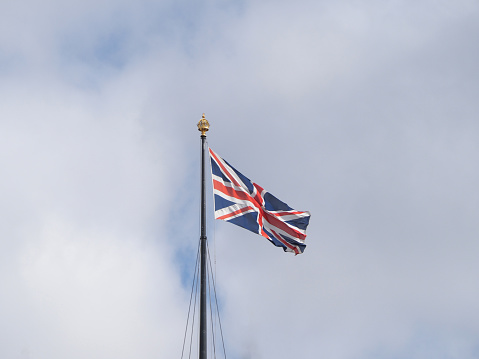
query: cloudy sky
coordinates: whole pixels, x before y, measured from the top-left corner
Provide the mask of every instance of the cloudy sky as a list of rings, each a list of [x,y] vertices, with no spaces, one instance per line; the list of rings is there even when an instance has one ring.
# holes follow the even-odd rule
[[[305,253],[299,256],[285,253],[260,237],[227,223],[208,221],[210,245],[214,256],[228,358],[238,359],[299,358],[356,359],[479,358],[479,3],[475,0],[384,0],[309,1],[145,0],[0,1],[0,357],[8,359],[75,359],[180,358],[188,304],[191,274],[199,232],[199,133],[195,126],[204,111],[211,124],[209,145],[239,170],[296,209],[312,212]]]

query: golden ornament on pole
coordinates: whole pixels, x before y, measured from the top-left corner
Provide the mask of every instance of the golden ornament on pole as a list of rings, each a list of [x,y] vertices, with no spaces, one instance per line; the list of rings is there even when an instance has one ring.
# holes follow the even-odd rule
[[[204,112],[201,119],[198,123],[197,126],[198,126],[198,130],[201,131],[201,136],[206,136],[206,132],[209,130],[209,126],[210,126],[208,121],[206,120]]]

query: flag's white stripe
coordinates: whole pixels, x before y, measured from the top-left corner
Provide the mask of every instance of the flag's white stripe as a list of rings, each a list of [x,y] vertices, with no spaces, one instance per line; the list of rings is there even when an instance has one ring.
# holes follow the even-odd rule
[[[288,221],[296,219],[299,219],[305,217],[297,214],[288,214],[290,215],[286,215],[274,216],[277,218],[283,221]],[[268,213],[274,214],[274,212],[270,212]]]
[[[238,207],[235,205],[219,210],[215,211],[215,219],[222,216],[227,215],[229,215],[234,212],[238,210],[240,210],[245,207]],[[223,220],[227,221],[241,216],[248,213],[257,212],[253,209],[250,209],[236,214],[225,219]]]
[[[215,192],[217,191],[213,192],[224,199],[237,204],[242,204],[245,206],[249,206],[253,208],[256,208],[256,204],[255,204],[248,200],[239,199],[235,197],[228,196],[221,192]]]
[[[246,213],[254,212],[257,213],[253,210],[248,210],[250,211],[244,211],[246,212],[239,213],[233,216],[229,217],[226,219],[225,220],[225,221],[229,221],[233,219],[241,216]],[[256,233],[260,233],[258,232],[260,231],[256,232]]]
[[[307,211],[295,211],[297,210],[285,211],[280,210],[276,211],[267,211],[272,214],[285,213],[291,213],[290,215],[295,216],[298,218],[306,217],[310,217],[311,216],[309,212]],[[280,215],[280,217],[284,217],[288,216],[288,214],[283,214],[285,215]],[[298,213],[292,213],[293,212],[300,212]]]

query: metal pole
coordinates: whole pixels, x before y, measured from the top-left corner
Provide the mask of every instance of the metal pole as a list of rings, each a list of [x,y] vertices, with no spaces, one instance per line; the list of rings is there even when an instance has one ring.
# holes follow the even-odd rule
[[[206,209],[205,186],[205,168],[206,146],[206,132],[209,128],[209,124],[205,117],[204,113],[198,125],[198,129],[202,132],[201,137],[201,152],[202,150],[201,159],[201,223],[200,246],[200,331],[199,354],[199,359],[207,359],[207,315],[206,310],[207,306],[206,285],[206,242],[207,238],[206,233]]]

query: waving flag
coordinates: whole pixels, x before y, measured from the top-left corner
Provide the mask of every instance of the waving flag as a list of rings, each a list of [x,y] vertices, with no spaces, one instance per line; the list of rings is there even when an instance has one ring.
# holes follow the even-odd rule
[[[213,150],[209,149],[211,162],[215,207],[215,218],[227,221],[261,235],[268,239],[276,246],[281,247],[285,250],[297,254],[303,253],[305,247],[306,229],[309,223],[310,213],[303,211],[296,211],[264,189],[251,181],[239,172],[223,159],[216,154]]]

